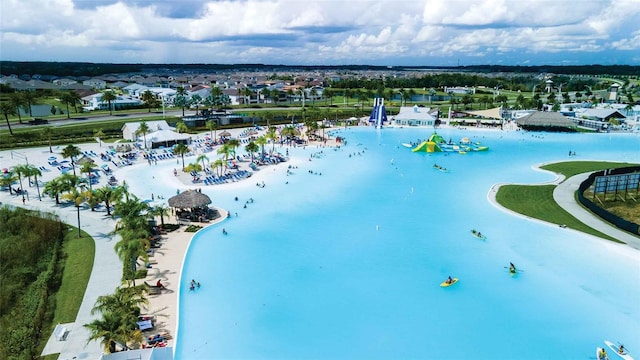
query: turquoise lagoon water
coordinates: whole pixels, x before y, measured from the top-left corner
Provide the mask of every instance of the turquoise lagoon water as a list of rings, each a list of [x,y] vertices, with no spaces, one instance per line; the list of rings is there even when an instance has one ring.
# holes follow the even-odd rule
[[[555,179],[553,174],[531,168],[535,164],[560,160],[603,160],[640,162],[640,136],[632,134],[553,134],[443,129],[438,133],[455,141],[467,136],[490,147],[489,152],[461,155],[414,153],[400,144],[427,138],[433,130],[353,128],[336,132],[349,141],[342,149],[290,148],[290,154],[304,159],[290,177],[284,168],[260,170],[274,172],[262,189],[249,179],[244,189],[203,188],[216,205],[239,215],[199,232],[193,239],[184,262],[179,301],[179,325],[175,354],[177,359],[396,359],[400,358],[463,359],[507,359],[594,358],[594,350],[605,339],[621,341],[640,357],[640,252],[567,229],[512,215],[491,205],[486,198],[495,183],[544,183]],[[505,267],[511,261],[525,271],[511,278]],[[449,275],[461,280],[449,289],[438,286]],[[194,277],[203,284],[197,292],[188,292],[188,281]],[[470,235],[471,228],[480,229],[488,238],[484,242]],[[434,162],[451,170],[447,174],[433,169]],[[256,201],[243,207],[250,197]],[[569,150],[578,154],[569,158]]]

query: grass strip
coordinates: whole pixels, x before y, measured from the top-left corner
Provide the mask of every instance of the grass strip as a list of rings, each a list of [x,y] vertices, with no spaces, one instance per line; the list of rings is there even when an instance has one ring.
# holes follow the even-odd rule
[[[553,191],[557,185],[503,185],[499,189],[496,195],[496,201],[502,206],[513,211],[524,215],[551,223],[561,225],[565,225],[570,228],[589,234],[609,240],[620,243],[620,241],[612,237],[598,231],[588,226],[577,219],[558,205],[553,198]]]
[[[54,296],[55,309],[53,318],[49,328],[49,332],[44,332],[39,353],[41,353],[48,338],[51,334],[56,324],[61,323],[67,323],[75,321],[84,296],[94,263],[95,247],[94,239],[85,232],[81,230],[82,238],[77,237],[78,232],[76,227],[69,226],[69,230],[65,237],[63,248],[63,255],[64,267],[61,285]],[[54,354],[43,357],[44,360],[53,360],[58,358],[58,354]]]
[[[558,205],[553,198],[553,191],[557,185],[502,185],[496,195],[496,201],[502,206],[515,212],[554,224],[565,225],[570,228],[615,242],[622,243],[622,242],[608,235],[602,233],[581,222]],[[544,165],[539,168],[563,175],[567,178],[583,173],[637,165],[632,163],[597,161],[568,161]]]

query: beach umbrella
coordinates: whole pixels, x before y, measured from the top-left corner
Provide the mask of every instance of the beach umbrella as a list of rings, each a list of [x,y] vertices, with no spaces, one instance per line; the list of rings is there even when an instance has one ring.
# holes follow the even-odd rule
[[[76,163],[76,164],[80,165],[84,165],[86,163],[94,163],[94,160],[86,156],[83,156],[83,157],[77,160]]]
[[[227,131],[224,131],[219,134],[221,138],[222,137],[230,137],[231,135],[231,133]]]
[[[211,199],[207,195],[202,193],[198,191],[191,190],[187,190],[168,199],[168,205],[172,207],[177,208],[189,209],[203,207],[211,203]]]

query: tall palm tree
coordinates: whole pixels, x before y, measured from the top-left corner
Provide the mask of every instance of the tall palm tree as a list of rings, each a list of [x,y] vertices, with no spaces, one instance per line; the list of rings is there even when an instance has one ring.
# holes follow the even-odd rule
[[[98,140],[99,144],[99,146],[100,148],[102,144],[102,140],[105,135],[102,128],[98,128],[100,129],[94,130],[94,137]]]
[[[89,330],[89,337],[87,343],[91,341],[99,340],[103,346],[106,353],[112,353],[116,352],[116,343],[123,343],[125,336],[126,330],[123,325],[121,320],[116,313],[107,312],[102,314],[102,318],[96,319],[89,323],[84,325],[83,326]]]
[[[123,264],[123,275],[122,279],[125,281],[129,280],[131,285],[136,286],[135,281],[136,277],[137,259],[141,258],[146,262],[148,258],[148,254],[146,252],[150,245],[148,240],[149,232],[142,228],[136,228],[132,229],[128,228],[126,229],[121,229],[117,232],[121,235],[121,240],[116,243],[114,247],[115,250]]]
[[[63,158],[70,158],[74,175],[76,175],[75,168],[75,158],[81,154],[81,149],[71,144],[69,145],[63,149],[62,154]]]
[[[254,155],[260,148],[254,141],[250,141],[245,147],[245,150],[250,153],[252,163],[254,160]]]
[[[46,183],[43,189],[43,194],[47,195],[55,199],[55,202],[58,206],[60,203],[60,195],[64,192],[66,187],[64,183],[62,182],[61,178],[54,178],[47,182]]]
[[[34,91],[30,91],[28,90],[26,91],[22,91],[21,94],[22,98],[23,98],[25,103],[23,109],[27,110],[27,112],[31,118],[33,116],[32,111],[32,106],[35,102],[38,96]]]
[[[184,121],[178,121],[180,122],[176,123],[176,127],[175,128],[178,133],[188,132],[188,128]]]
[[[119,191],[108,185],[104,185],[103,187],[96,189],[96,200],[99,202],[104,202],[105,206],[107,210],[107,216],[111,216],[111,204],[118,201],[122,195],[122,191]]]
[[[81,166],[80,171],[82,173],[86,173],[87,175],[87,179],[89,186],[90,191],[92,191],[92,187],[91,174],[93,171],[97,166],[95,163],[91,162],[87,161],[89,162],[86,162]]]
[[[17,176],[9,172],[8,176],[0,176],[0,187],[8,187],[10,195],[11,193],[12,195],[12,184],[17,180]]]
[[[117,98],[114,92],[110,89],[107,89],[102,92],[101,102],[102,101],[103,103],[106,102],[108,103],[109,111],[110,115],[112,115],[112,109],[113,111],[112,105],[112,101],[115,101]]]
[[[277,142],[277,135],[276,128],[274,127],[269,127],[265,135],[267,139],[271,140],[272,144],[272,152],[274,151],[276,140]]]
[[[204,169],[206,168],[205,163],[205,159],[208,163],[209,159],[206,155],[207,154],[201,154],[196,158],[196,162],[202,162],[202,169]]]
[[[150,129],[146,121],[142,121],[139,126],[139,127],[136,131],[136,135],[143,134],[144,148],[147,149],[146,134],[149,133]]]
[[[68,120],[70,117],[69,105],[73,105],[75,110],[77,103],[80,99],[77,93],[76,92],[71,90],[72,91],[66,91],[61,94],[60,99],[62,103],[66,105],[67,115]]]
[[[24,198],[24,192],[25,190],[23,186],[22,181],[23,176],[26,176],[28,172],[29,174],[29,169],[27,165],[25,164],[19,164],[21,165],[16,165],[11,168],[11,172],[17,175],[20,183],[20,188],[23,194],[23,200]]]
[[[173,149],[173,153],[179,156],[181,156],[182,160],[182,164],[183,172],[185,167],[184,160],[184,155],[190,152],[190,150],[188,146],[184,144],[180,143],[181,144],[176,144],[176,145]]]
[[[15,110],[16,115],[17,113],[19,119],[19,123],[22,124],[21,114],[20,113],[20,109],[23,108],[26,103],[24,97],[23,97],[18,93],[14,93],[9,96],[9,101],[14,108]]]
[[[32,175],[34,178],[34,182],[35,182],[38,194],[39,201],[41,201],[41,196],[39,187],[38,176],[42,176],[42,173],[39,168],[33,165],[29,164],[26,167],[27,173],[26,171],[26,175],[30,178]]]
[[[217,149],[217,153],[223,155],[224,161],[225,167],[227,163],[227,162],[233,151],[232,147],[227,143],[225,143]]]
[[[156,96],[149,90],[147,90],[143,92],[141,96],[141,100],[146,104],[148,108],[148,112],[151,112],[151,108],[155,106],[157,106],[158,100]]]
[[[176,95],[174,101],[174,105],[178,106],[182,108],[182,116],[184,116],[185,109],[189,104],[189,100],[187,97],[188,94],[186,89],[181,86],[176,89]]]
[[[48,126],[41,129],[41,136],[47,139],[50,153],[53,153],[51,139],[53,135],[53,128],[52,126]]]
[[[165,222],[164,224],[164,217],[169,215],[168,209],[169,210],[166,206],[165,206],[161,204],[156,206],[151,209],[151,213],[155,216],[159,216],[161,221],[161,225],[164,229]]]
[[[264,152],[264,147],[267,143],[267,137],[263,135],[263,136],[258,137],[255,141],[255,145],[260,147],[261,151],[260,158],[264,157],[265,151]],[[252,162],[253,160],[253,155],[252,157]]]
[[[78,238],[81,238],[81,230],[80,211],[80,207],[87,199],[86,193],[77,188],[74,188],[66,194],[61,196],[65,199],[71,200],[76,208],[77,213],[78,233]]]
[[[225,165],[225,162],[221,159],[217,159],[213,162],[212,167],[212,168],[216,169],[218,175],[221,175],[221,173]]]
[[[217,121],[212,120],[208,120],[206,123],[206,125],[210,132],[210,136],[213,142],[214,141],[215,141],[217,135],[217,131],[218,127]],[[214,132],[216,133],[211,133]]]
[[[197,94],[193,94],[190,99],[190,103],[196,107],[196,113],[195,115],[197,116],[199,112],[199,108],[202,104],[203,100],[201,96]]]
[[[10,135],[13,135],[12,129],[9,120],[9,116],[11,115],[15,115],[15,108],[8,102],[0,102],[0,112],[4,115],[8,128],[10,132]]]

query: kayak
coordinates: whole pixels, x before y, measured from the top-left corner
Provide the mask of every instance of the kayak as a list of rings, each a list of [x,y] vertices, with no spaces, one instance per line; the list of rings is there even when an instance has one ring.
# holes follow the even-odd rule
[[[403,146],[408,148],[412,148],[413,146],[412,144],[408,143],[402,143]]]
[[[621,358],[625,360],[633,360],[633,357],[630,356],[626,350],[623,354],[622,352],[622,354],[618,352],[618,346],[614,345],[612,342],[605,340],[604,343],[617,355]]]
[[[481,232],[476,232],[475,230],[471,230],[471,232],[473,236],[482,240],[486,240],[486,236],[481,234]]]
[[[442,287],[448,287],[458,282],[458,278],[453,278],[453,281],[451,283],[447,283],[447,281],[446,280],[439,285]]]
[[[601,350],[604,350],[600,347],[597,347],[596,350],[596,359],[601,360],[610,360],[606,353],[606,351],[604,355],[605,356],[601,356]]]

